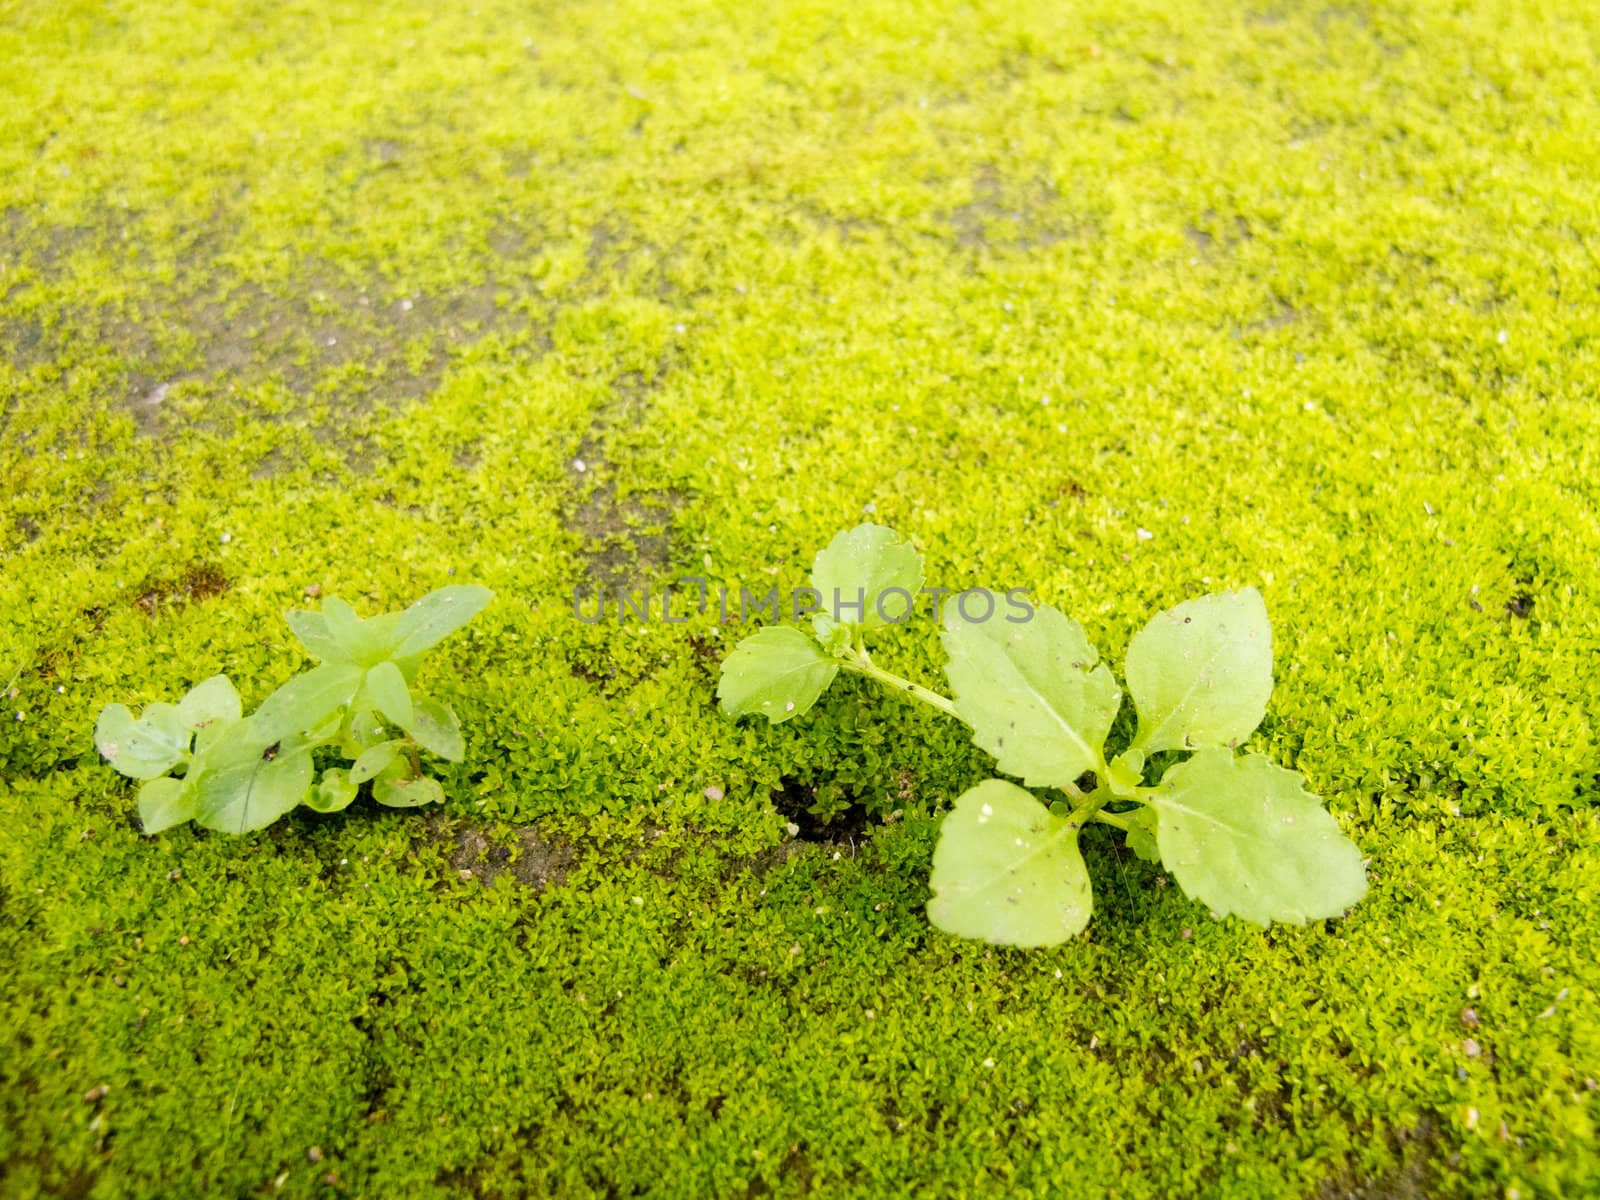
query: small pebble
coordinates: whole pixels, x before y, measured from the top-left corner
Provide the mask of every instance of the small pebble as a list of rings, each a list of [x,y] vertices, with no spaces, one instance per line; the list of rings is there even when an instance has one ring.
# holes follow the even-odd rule
[[[1462,1049],[1465,1055],[1470,1058],[1477,1058],[1481,1053],[1481,1046],[1474,1038],[1466,1038],[1462,1044]]]
[[[715,801],[719,801],[723,799],[725,794],[723,789],[719,786],[715,785],[710,785],[704,791],[704,795],[708,800]]]
[[[315,598],[321,594],[321,585],[314,583],[305,586],[304,591],[304,595],[309,598]]]
[[[102,1084],[90,1089],[83,1094],[83,1100],[88,1103],[96,1103],[104,1098],[108,1094],[110,1089],[108,1085]]]
[[[307,1150],[306,1155],[309,1162],[316,1163],[322,1161],[324,1156],[322,1151],[319,1146],[314,1145]]]
[[[1474,1009],[1470,1007],[1464,1007],[1460,1013],[1460,1019],[1462,1024],[1470,1028],[1476,1028],[1480,1024],[1478,1015]]]

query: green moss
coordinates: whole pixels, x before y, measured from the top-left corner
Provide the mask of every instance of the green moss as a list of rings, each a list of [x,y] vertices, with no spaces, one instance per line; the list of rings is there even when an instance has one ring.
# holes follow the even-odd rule
[[[1592,419],[1595,193],[1592,11],[1416,5],[642,5],[11,5],[0,32],[0,685],[0,1194],[824,1195],[1584,1195],[1600,1189],[1595,1137],[1600,625],[1600,445]],[[1266,933],[1210,919],[1102,830],[1088,853],[1100,908],[1085,938],[1052,953],[1008,953],[935,935],[920,911],[939,813],[991,765],[951,725],[848,682],[801,723],[731,725],[714,709],[715,664],[741,630],[696,612],[685,626],[578,623],[571,589],[610,574],[655,587],[692,573],[729,588],[802,585],[813,550],[868,510],[918,539],[935,584],[1025,586],[1079,618],[1113,661],[1151,610],[1221,586],[1261,586],[1276,626],[1279,681],[1260,747],[1303,770],[1371,859],[1372,895],[1346,922]],[[136,832],[131,790],[96,759],[89,734],[103,703],[141,704],[226,670],[254,703],[301,663],[279,614],[313,588],[387,610],[453,578],[491,585],[500,599],[430,663],[427,686],[463,716],[469,759],[445,777],[450,818],[523,855],[530,823],[563,847],[564,877],[468,870],[453,833],[417,813],[300,814],[251,839]],[[938,678],[931,630],[882,635],[880,659],[916,679]],[[816,842],[788,843],[775,799],[842,819]]]

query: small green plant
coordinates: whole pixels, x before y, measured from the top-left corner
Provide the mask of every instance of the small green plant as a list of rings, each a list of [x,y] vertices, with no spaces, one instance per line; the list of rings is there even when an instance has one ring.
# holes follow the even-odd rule
[[[345,601],[329,597],[319,611],[292,610],[285,615],[292,632],[321,664],[287,681],[246,718],[236,689],[224,674],[202,681],[177,703],[150,703],[136,719],[126,706],[112,703],[100,712],[95,731],[96,747],[118,772],[142,782],[138,809],[145,833],[153,834],[190,819],[209,829],[238,834],[263,828],[302,802],[318,812],[340,811],[354,800],[362,783],[370,781],[372,797],[386,806],[409,807],[443,800],[441,785],[422,773],[421,750],[451,762],[462,760],[464,749],[459,723],[452,709],[413,690],[423,654],[478,613],[493,596],[487,588],[467,585],[437,589],[403,611],[361,619]],[[317,752],[351,761],[349,766],[326,765],[317,773]]]
[[[991,604],[985,621],[968,620],[957,602],[946,605],[941,636],[952,699],[885,671],[872,662],[862,635],[886,623],[899,623],[922,585],[922,559],[909,542],[882,526],[863,525],[837,536],[815,559],[811,586],[833,609],[813,615],[813,636],[793,626],[770,626],[741,641],[724,662],[717,695],[728,715],[762,714],[775,724],[804,714],[843,670],[864,675],[965,722],[1002,772],[1061,795],[1047,805],[1015,783],[992,778],[964,792],[944,821],[933,859],[928,910],[933,925],[957,935],[1017,946],[1055,945],[1083,931],[1092,911],[1091,885],[1078,845],[1078,832],[1089,820],[1116,826],[1139,857],[1161,863],[1186,893],[1220,917],[1233,914],[1255,923],[1299,923],[1340,915],[1366,893],[1364,859],[1296,773],[1261,755],[1234,752],[1262,721],[1273,684],[1271,633],[1263,598],[1254,588],[1189,600],[1155,617],[1129,644],[1124,675],[1138,715],[1132,742],[1108,761],[1105,745],[1124,698],[1116,680],[1080,626],[1049,605],[1004,615]],[[859,620],[836,620],[847,607]],[[1166,764],[1157,783],[1145,777]]]

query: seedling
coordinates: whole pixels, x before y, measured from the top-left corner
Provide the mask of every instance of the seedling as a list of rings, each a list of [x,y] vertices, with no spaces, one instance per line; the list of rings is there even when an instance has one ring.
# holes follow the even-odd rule
[[[882,623],[879,601],[921,589],[923,562],[909,542],[882,526],[863,525],[839,535],[816,559],[811,584],[833,608],[814,617],[812,635],[792,626],[767,627],[738,643],[723,664],[717,695],[730,717],[760,714],[776,725],[808,711],[842,670],[864,675],[965,722],[1000,770],[1024,783],[990,778],[960,795],[942,825],[932,864],[928,917],[941,930],[994,943],[1033,947],[1059,944],[1084,930],[1092,910],[1091,885],[1078,845],[1078,831],[1091,820],[1117,827],[1140,858],[1161,863],[1184,891],[1220,918],[1233,914],[1258,925],[1336,917],[1361,899],[1367,886],[1362,855],[1296,773],[1257,753],[1234,753],[1262,721],[1273,684],[1271,632],[1263,597],[1253,588],[1192,599],[1158,615],[1130,641],[1124,674],[1138,717],[1132,741],[1108,761],[1106,744],[1124,694],[1079,625],[1048,604],[1034,609],[1030,619],[994,612],[984,622],[965,619],[958,604],[946,604],[941,635],[950,699],[873,664],[862,635]],[[1188,753],[1147,786],[1146,774],[1178,753]],[[1060,796],[1046,805],[1026,788],[1055,789]],[[864,619],[837,621],[840,600]]]
[[[294,610],[285,615],[292,632],[321,664],[287,681],[246,718],[236,689],[224,674],[199,683],[178,704],[150,703],[137,718],[122,704],[107,705],[97,720],[95,746],[118,772],[142,782],[138,807],[145,834],[154,834],[190,819],[205,827],[237,835],[265,827],[300,803],[322,813],[348,807],[366,781],[378,803],[403,808],[442,801],[441,785],[422,773],[421,750],[451,762],[461,761],[465,750],[458,720],[450,708],[415,692],[416,673],[425,652],[476,615],[493,596],[480,586],[453,586],[436,590],[403,611],[361,619],[345,601],[329,597],[319,611]],[[318,766],[319,750],[323,761],[338,756],[351,764]]]

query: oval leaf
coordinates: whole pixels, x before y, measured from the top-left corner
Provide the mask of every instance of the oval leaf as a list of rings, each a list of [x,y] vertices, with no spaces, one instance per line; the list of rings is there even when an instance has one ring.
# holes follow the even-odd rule
[[[353,661],[330,631],[326,618],[321,612],[309,610],[290,610],[285,615],[286,622],[296,637],[313,657],[322,662],[335,664],[348,663]]]
[[[363,751],[356,759],[349,771],[350,782],[357,785],[375,777],[394,763],[398,756],[399,742],[386,742]]]
[[[267,758],[252,742],[238,742],[218,758],[218,763],[195,781],[197,796],[195,819],[201,826],[227,833],[240,834],[265,827],[300,803],[306,796],[312,782],[313,764],[309,751]]]
[[[292,734],[317,728],[342,705],[349,703],[362,682],[363,672],[359,667],[347,664],[326,664],[292,678],[270,695],[251,718],[250,722],[264,743],[269,744]]]
[[[402,659],[419,655],[462,626],[486,606],[494,595],[488,588],[475,585],[454,585],[439,589],[425,596],[403,611],[395,623],[386,648],[389,658]]]
[[[838,664],[824,655],[814,640],[792,626],[767,627],[741,641],[722,663],[717,695],[724,712],[735,718],[754,713],[764,714],[773,725],[800,715],[809,709],[837,675]]]
[[[812,587],[821,595],[821,610],[842,623],[870,628],[887,624],[884,612],[897,623],[910,616],[923,583],[923,559],[908,539],[888,527],[867,523],[836,535],[829,545],[816,555],[811,575]],[[902,589],[906,594],[882,595],[889,588]],[[859,617],[855,605],[862,602]]]
[[[1264,716],[1273,685],[1271,631],[1264,600],[1258,590],[1250,587],[1239,592],[1214,594],[1187,601],[1158,615],[1130,641],[1126,662],[1127,684],[1138,711],[1139,725],[1133,746],[1146,752],[1237,745],[1254,731]]]
[[[927,909],[932,924],[946,932],[999,944],[1030,947],[1057,945],[1084,930],[1092,911],[1091,885],[1077,845],[1077,824],[1052,813],[1027,791],[1008,782],[991,779],[963,793],[943,823],[934,856]]]
[[[373,796],[379,803],[394,807],[411,807],[443,802],[444,794],[441,786],[434,779],[424,777],[413,779],[398,779],[378,778],[373,785]]]
[[[1156,811],[1146,806],[1137,809],[1129,814],[1129,827],[1126,833],[1126,845],[1139,858],[1148,862],[1157,863],[1161,861],[1159,847],[1156,839],[1157,817]]]
[[[138,809],[143,832],[148,835],[153,835],[190,819],[195,815],[195,797],[192,789],[187,786],[187,781],[163,777],[146,781],[139,790]]]
[[[96,723],[95,743],[98,750],[119,773],[137,780],[149,780],[163,775],[187,757],[192,734],[176,706],[157,702],[147,706],[139,719],[135,720],[125,705],[113,704],[103,709]]]
[[[304,803],[315,811],[329,813],[343,810],[354,800],[358,792],[358,784],[351,779],[349,771],[341,768],[327,768],[322,774],[317,783],[306,797]]]
[[[398,666],[393,661],[382,661],[367,672],[365,680],[365,692],[376,709],[391,723],[403,729],[408,729],[413,722],[414,712],[409,690]]]
[[[369,708],[362,708],[348,713],[340,734],[340,751],[347,758],[357,758],[365,751],[387,740],[387,730],[381,720]]]
[[[1171,769],[1148,801],[1157,815],[1156,840],[1162,862],[1187,894],[1221,915],[1234,914],[1261,926],[1273,921],[1296,923],[1337,916],[1360,900],[1367,889],[1362,855],[1315,796],[1304,789],[1302,777],[1257,754],[1238,757],[1223,749],[1205,749]]]
[[[285,753],[294,753],[315,749],[332,742],[338,738],[342,725],[342,711],[337,709],[326,716],[313,728],[288,735],[281,739],[279,749]]]
[[[974,730],[974,743],[995,757],[999,769],[1032,785],[1064,787],[1099,765],[1102,746],[1120,705],[1120,692],[1108,667],[1097,665],[1098,655],[1080,626],[1049,605],[1039,606],[1030,621],[1014,624],[998,617],[979,623],[966,622],[953,604],[946,609],[946,630],[941,636],[949,659],[945,668],[959,716]]]
[[[422,748],[448,761],[459,762],[464,758],[464,744],[458,719],[452,710],[441,703],[428,698],[416,698],[413,707],[414,722],[405,728]]]
[[[359,618],[351,605],[337,597],[329,597],[323,602],[322,613],[326,629],[346,658],[363,666],[371,666],[385,658],[385,648],[368,623]]]
[[[218,720],[238,721],[242,714],[242,704],[237,691],[226,675],[219,674],[202,682],[189,691],[178,704],[178,714],[187,728],[194,730]]]

